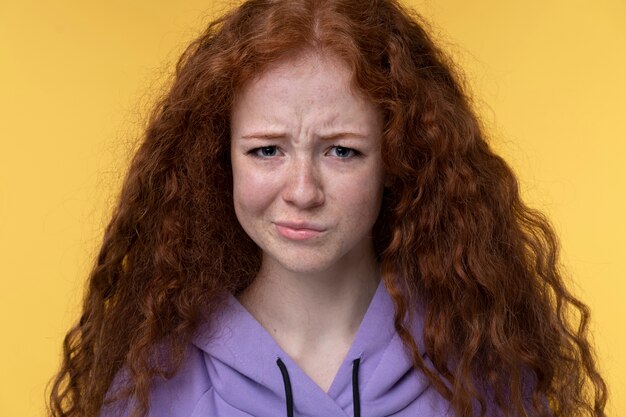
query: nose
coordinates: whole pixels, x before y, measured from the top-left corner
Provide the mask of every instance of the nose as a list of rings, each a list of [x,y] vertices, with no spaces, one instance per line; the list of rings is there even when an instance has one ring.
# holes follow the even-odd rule
[[[292,161],[290,168],[287,173],[282,195],[284,200],[300,208],[311,208],[323,204],[325,198],[321,176],[313,161],[303,158],[297,158]]]

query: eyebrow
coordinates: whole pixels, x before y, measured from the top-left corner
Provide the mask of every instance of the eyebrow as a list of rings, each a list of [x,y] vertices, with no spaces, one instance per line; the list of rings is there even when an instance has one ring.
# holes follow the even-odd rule
[[[240,136],[243,139],[262,139],[279,140],[286,139],[287,135],[283,133],[258,132],[260,133],[252,133]],[[327,135],[323,135],[319,136],[320,139],[325,140],[335,140],[341,138],[347,137],[362,138],[366,138],[369,136],[364,134],[360,133],[345,131],[334,133]]]
[[[246,139],[282,139],[286,138],[286,135],[282,133],[251,133],[246,135],[242,135],[241,138]]]

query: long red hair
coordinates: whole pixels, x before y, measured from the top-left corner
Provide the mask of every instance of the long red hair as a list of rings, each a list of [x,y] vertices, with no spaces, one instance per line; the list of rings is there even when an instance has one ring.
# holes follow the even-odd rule
[[[545,216],[523,204],[514,172],[490,148],[454,66],[429,37],[422,19],[391,0],[250,0],[213,23],[183,52],[170,90],[155,106],[142,142],[133,159],[88,282],[81,318],[64,339],[64,361],[52,384],[49,405],[51,417],[96,417],[115,376],[122,369],[128,370],[128,385],[118,395],[136,399],[135,416],[146,415],[153,378],[172,376],[183,361],[187,345],[198,324],[220,310],[228,292],[236,294],[251,283],[260,265],[260,250],[243,231],[234,215],[229,147],[229,114],[234,95],[246,82],[279,59],[306,48],[314,48],[340,56],[353,71],[353,88],[378,105],[384,115],[383,160],[392,184],[386,189],[382,209],[374,229],[375,246],[386,286],[396,304],[395,328],[412,356],[416,370],[423,371],[460,417],[472,416],[477,403],[482,417],[491,403],[509,416],[604,416],[607,388],[597,368],[588,336],[589,310],[564,285],[557,237]],[[436,372],[425,367],[404,317],[419,303],[425,305],[423,338]]]

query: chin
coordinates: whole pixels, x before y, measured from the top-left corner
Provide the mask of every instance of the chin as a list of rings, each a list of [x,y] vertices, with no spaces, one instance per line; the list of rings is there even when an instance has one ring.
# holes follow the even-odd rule
[[[284,257],[276,259],[281,268],[295,273],[304,274],[315,274],[323,272],[331,268],[336,263],[329,259],[321,259],[318,257],[304,258],[306,257],[292,257],[286,258]]]

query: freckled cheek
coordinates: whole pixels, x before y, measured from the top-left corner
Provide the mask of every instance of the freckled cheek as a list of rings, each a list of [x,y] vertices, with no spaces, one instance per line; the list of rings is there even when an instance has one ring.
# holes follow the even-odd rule
[[[344,196],[346,202],[350,201],[351,208],[355,218],[359,218],[363,220],[371,217],[376,218],[380,209],[380,203],[382,195],[382,183],[376,180],[376,175],[372,175],[371,170],[369,173],[361,176],[347,187]]]
[[[244,169],[234,177],[234,196],[236,206],[247,212],[256,213],[263,211],[273,202],[277,194],[277,186],[276,181],[271,179],[268,175],[262,175],[257,173],[253,173]]]

